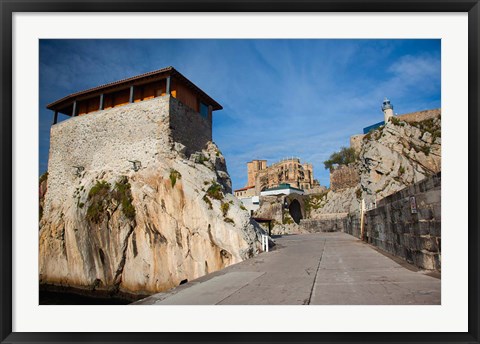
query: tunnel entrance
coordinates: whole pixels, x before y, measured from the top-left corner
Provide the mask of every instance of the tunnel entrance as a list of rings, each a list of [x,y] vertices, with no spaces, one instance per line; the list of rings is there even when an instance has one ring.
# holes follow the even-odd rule
[[[291,216],[295,223],[299,224],[301,219],[303,218],[302,216],[301,207],[300,203],[295,199],[290,204],[288,208]]]

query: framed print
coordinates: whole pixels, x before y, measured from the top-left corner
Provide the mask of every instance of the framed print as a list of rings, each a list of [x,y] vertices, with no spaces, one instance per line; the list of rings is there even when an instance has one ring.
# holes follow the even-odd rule
[[[2,30],[1,47],[2,160],[1,207],[1,342],[271,342],[357,342],[361,341],[410,342],[478,342],[478,167],[479,1],[388,2],[384,1],[243,2],[183,2],[155,1],[133,4],[115,1],[74,2],[19,2],[1,1]]]

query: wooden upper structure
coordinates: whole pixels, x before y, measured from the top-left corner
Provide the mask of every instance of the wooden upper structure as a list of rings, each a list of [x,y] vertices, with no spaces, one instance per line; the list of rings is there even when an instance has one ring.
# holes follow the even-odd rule
[[[53,124],[57,123],[57,116],[59,112],[68,116],[77,116],[124,105],[131,103],[138,102],[169,94],[176,98],[184,104],[203,115],[210,115],[212,111],[221,110],[222,106],[180,73],[172,66],[99,86],[86,90],[71,94],[54,102],[47,105],[47,108],[55,112]]]

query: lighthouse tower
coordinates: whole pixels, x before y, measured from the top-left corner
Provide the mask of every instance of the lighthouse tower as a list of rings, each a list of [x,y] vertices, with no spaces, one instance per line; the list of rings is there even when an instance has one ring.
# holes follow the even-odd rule
[[[393,106],[387,98],[385,98],[381,107],[384,114],[384,120],[386,124],[393,115],[394,115],[393,110]]]

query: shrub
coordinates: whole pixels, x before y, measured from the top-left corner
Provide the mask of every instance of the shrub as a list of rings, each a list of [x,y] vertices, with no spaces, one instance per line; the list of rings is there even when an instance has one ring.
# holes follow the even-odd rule
[[[96,223],[100,223],[106,210],[109,199],[110,185],[108,182],[101,180],[103,181],[97,181],[95,185],[91,188],[88,194],[87,199],[90,203],[87,209],[86,219],[91,222]]]
[[[207,189],[207,195],[211,198],[218,200],[222,200],[224,197],[221,185],[215,182],[213,182],[211,186]]]
[[[356,191],[356,197],[357,199],[361,199],[362,197],[362,192],[361,188],[358,188]]]
[[[335,152],[331,154],[328,160],[324,161],[324,163],[325,169],[329,169],[331,173],[333,170],[334,165],[347,165],[356,161],[357,161],[358,157],[357,153],[356,153],[354,148],[350,148],[342,147],[340,151],[339,152]]]
[[[228,203],[223,203],[222,201],[221,206],[221,208],[223,216],[226,217],[227,214],[229,210],[230,206],[230,204]]]
[[[131,193],[131,187],[126,177],[122,177],[119,181],[115,183],[113,190],[110,190],[110,184],[105,181],[98,181],[89,191],[87,199],[90,203],[87,209],[86,219],[94,223],[100,223],[109,205],[114,200],[119,204],[124,215],[129,219],[134,219],[136,214],[135,209],[132,203],[133,199]],[[77,205],[81,208],[84,206],[82,202]]]
[[[234,224],[234,220],[230,218],[226,217],[224,217],[224,221],[227,223],[231,223]]]
[[[400,166],[399,169],[399,175],[403,175],[405,172],[405,168],[402,166]]]
[[[101,180],[103,181],[97,181],[97,182],[90,190],[88,194],[88,200],[90,200],[96,197],[105,197],[109,192],[110,188],[110,184],[108,182]]]
[[[134,219],[136,214],[135,209],[132,203],[133,199],[131,192],[131,186],[129,182],[128,184],[128,180],[126,177],[115,183],[115,187],[113,193],[113,198],[122,206],[122,210],[125,216],[129,219]]]
[[[172,188],[175,186],[177,179],[181,179],[181,175],[180,172],[179,172],[174,169],[172,169],[171,168],[169,177],[171,182]]]
[[[431,147],[429,145],[425,145],[421,147],[420,148],[421,150],[427,157],[430,153]]]
[[[289,213],[287,212],[286,211],[283,215],[283,219],[282,220],[283,224],[293,224],[294,222]]]
[[[48,171],[44,173],[39,177],[39,184],[40,184],[46,180],[48,179]]]
[[[390,117],[389,121],[393,124],[395,125],[399,125],[400,124],[400,120],[396,117]]]
[[[245,209],[245,207],[242,203],[242,205],[240,205],[240,209],[245,210],[243,211],[248,211],[246,207]]]
[[[202,199],[208,204],[209,208],[209,209],[213,209],[211,200],[209,199],[207,195],[204,195]]]

